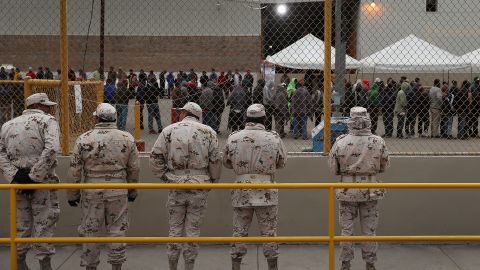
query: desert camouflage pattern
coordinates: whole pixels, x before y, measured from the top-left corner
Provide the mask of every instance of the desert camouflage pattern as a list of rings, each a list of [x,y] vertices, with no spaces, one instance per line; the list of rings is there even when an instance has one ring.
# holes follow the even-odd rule
[[[58,124],[54,117],[39,110],[29,109],[24,111],[22,115],[4,124],[0,133],[0,169],[7,181],[11,182],[19,168],[30,168],[30,177],[33,181],[41,183],[58,183],[59,180],[55,173],[55,168],[57,164],[56,155],[59,150],[59,129]],[[56,190],[36,190],[30,197],[18,192],[16,197],[17,207],[17,217],[16,224],[18,237],[53,237],[55,225],[58,220],[60,212],[59,202]],[[32,245],[36,253],[35,257],[40,261],[55,254],[54,245],[43,243],[38,244],[18,244],[17,251],[19,256],[25,255]]]
[[[361,230],[361,234],[367,236],[375,236],[379,218],[378,204],[378,200],[371,200],[373,201],[359,202],[352,202],[340,201],[339,210],[339,223],[341,227],[341,236],[350,236],[354,235],[354,224],[356,219],[359,218]],[[361,244],[363,260],[370,263],[376,262],[378,245],[376,242],[362,242]],[[351,261],[354,257],[354,253],[353,242],[340,242],[341,249],[340,260],[343,261]]]
[[[70,165],[71,169],[71,173],[76,183],[84,182],[91,183],[103,183],[107,182],[120,183],[124,182],[129,183],[134,183],[138,182],[139,176],[139,169],[138,152],[133,137],[128,133],[117,129],[116,123],[97,123],[95,128],[79,136],[75,144]],[[98,189],[94,190],[70,190],[68,193],[69,200],[74,200],[80,198],[80,194],[87,197],[100,199],[127,194],[127,190],[116,189]]]
[[[349,129],[349,134],[340,136],[336,141],[330,152],[328,161],[331,170],[335,175],[351,176],[355,176],[355,182],[369,182],[373,178],[367,176],[374,176],[378,173],[384,172],[389,165],[389,155],[384,140],[380,137],[372,134],[370,130],[370,119],[362,117],[355,117],[350,119],[348,123]],[[376,200],[383,198],[385,193],[385,189],[336,189],[336,196],[338,200],[354,202]]]
[[[129,227],[128,212],[128,203],[126,194],[119,196],[111,196],[107,197],[102,200],[83,197],[81,201],[82,217],[81,224],[78,229],[79,235],[86,237],[94,237],[99,236],[99,232],[105,224],[107,237],[125,237]],[[81,267],[96,267],[100,262],[100,248],[99,244],[87,243],[83,245],[83,252],[81,256]],[[113,264],[123,264],[126,260],[126,243],[110,243],[108,246],[108,263]]]
[[[247,123],[245,129],[231,134],[228,139],[224,149],[223,163],[225,167],[233,169],[236,175],[253,174],[268,175],[272,177],[270,182],[274,182],[274,175],[277,169],[285,167],[287,158],[287,153],[284,145],[278,134],[275,132],[265,130],[265,126],[261,124]],[[232,191],[232,207],[272,206],[278,204],[278,189],[236,189]],[[249,184],[252,181],[242,181]]]
[[[0,169],[7,181],[11,182],[17,172],[18,168],[31,168],[30,177],[33,181],[41,183],[58,183],[58,178],[54,171],[57,164],[56,156],[60,149],[59,138],[59,127],[57,122],[54,117],[40,110],[32,109],[26,109],[22,115],[11,120],[4,124],[0,133]]]
[[[17,202],[17,237],[25,238],[28,237],[54,237],[54,230],[60,214],[60,208],[57,194],[57,190],[36,190],[32,196],[26,196],[18,192],[16,200]],[[32,246],[35,251],[35,258],[39,260],[55,255],[55,248],[52,244],[42,243],[36,244],[17,244],[17,255],[20,256],[25,255]]]
[[[215,182],[219,179],[221,170],[221,158],[218,147],[218,141],[215,131],[209,127],[202,124],[194,117],[186,117],[181,121],[163,129],[154,146],[150,158],[150,164],[155,175],[163,181],[171,183],[196,183]],[[187,236],[196,237],[200,236],[200,228],[207,205],[208,190],[170,190],[168,197],[167,206],[170,227],[169,236]],[[169,260],[178,260],[182,250],[186,262],[193,263],[197,256],[199,247],[197,243],[187,243],[183,245],[178,243],[167,244],[167,253]]]
[[[204,190],[171,190],[168,196],[167,206],[170,226],[169,233],[169,237],[179,237],[183,236],[190,237],[200,237],[200,229],[207,206],[208,191]],[[199,245],[198,243],[169,243],[167,246],[167,253],[169,260],[178,260],[183,249],[183,255],[185,262],[194,262],[198,255]]]
[[[272,237],[277,235],[278,215],[278,206],[239,207],[234,207],[233,224],[233,237],[244,237],[248,236],[248,231],[255,212],[258,222],[261,236],[267,236]],[[247,253],[247,247],[245,243],[232,243],[230,252],[232,259],[242,259]],[[263,251],[264,255],[267,259],[276,259],[279,255],[278,243],[263,243]]]
[[[167,182],[178,183],[196,183],[213,182],[219,179],[221,168],[221,159],[218,147],[218,140],[215,131],[208,126],[202,124],[196,119],[192,117],[187,117],[180,122],[170,125],[162,130],[152,150],[150,157],[150,164],[155,175]],[[207,173],[180,175],[176,174],[176,171],[182,171],[185,170],[205,170]]]

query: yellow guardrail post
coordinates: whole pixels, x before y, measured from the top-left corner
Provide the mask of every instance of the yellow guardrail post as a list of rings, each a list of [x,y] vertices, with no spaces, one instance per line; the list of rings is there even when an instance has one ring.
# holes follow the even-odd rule
[[[335,213],[334,198],[335,190],[332,186],[328,190],[328,223],[329,239],[328,243],[329,247],[329,270],[335,270],[335,217]]]
[[[30,80],[29,78],[25,78],[24,83],[24,101],[25,103],[26,98],[32,94],[31,83],[30,85]],[[23,104],[25,104],[25,110],[26,108],[26,103]]]
[[[331,80],[331,56],[332,34],[332,0],[325,0],[324,7],[325,7],[324,16],[324,23],[325,27],[324,32],[325,49],[324,56],[324,103],[324,139],[323,152],[325,156],[330,152],[331,144]]]
[[[70,90],[68,84],[68,44],[67,21],[67,0],[60,0],[60,38],[61,70],[61,100],[60,104],[61,128],[62,140],[61,144],[62,152],[66,156],[69,152],[70,133],[69,110],[69,102]]]
[[[17,268],[17,256],[16,235],[16,229],[17,231],[16,222],[16,189],[11,187],[10,192],[10,269],[12,270],[16,270]]]
[[[97,104],[103,103],[104,101],[104,86],[103,82],[99,81],[97,85],[96,83],[96,90],[97,100]]]

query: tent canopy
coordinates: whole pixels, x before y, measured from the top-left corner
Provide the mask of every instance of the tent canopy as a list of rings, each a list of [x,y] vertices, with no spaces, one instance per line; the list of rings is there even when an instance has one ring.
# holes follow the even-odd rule
[[[435,46],[434,45],[411,34],[407,37],[361,60],[362,65],[366,67],[371,67],[380,70],[416,71],[441,71],[445,70],[465,68],[470,66],[469,62],[464,61],[463,59]]]
[[[323,41],[311,34],[309,34],[272,56],[267,56],[266,62],[285,67],[297,69],[312,69],[323,70],[324,66],[324,60],[325,45]],[[346,58],[346,68],[349,69],[358,68],[360,65],[359,61],[347,55]],[[335,68],[335,50],[332,46],[331,50],[332,68]]]
[[[461,55],[462,60],[468,63],[471,63],[472,66],[478,68],[480,68],[480,49],[476,49],[478,50],[473,51],[462,56]]]

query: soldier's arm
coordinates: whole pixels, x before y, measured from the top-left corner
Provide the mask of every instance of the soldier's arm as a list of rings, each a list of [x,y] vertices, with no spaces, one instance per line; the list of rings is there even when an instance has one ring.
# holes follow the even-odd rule
[[[70,172],[73,178],[74,183],[81,183],[84,163],[82,158],[80,137],[76,142],[73,151],[70,164]],[[69,201],[74,201],[80,199],[81,194],[79,189],[71,189],[67,191],[67,197]]]
[[[139,170],[140,172],[139,163],[139,155],[138,151],[134,142],[132,140],[130,148],[130,153],[127,165],[127,182],[130,183],[138,183],[139,179]]]
[[[331,171],[334,175],[338,175],[340,174],[340,170],[339,165],[337,158],[337,155],[338,147],[336,142],[331,149],[329,154],[328,161],[329,166]]]
[[[223,154],[223,164],[226,168],[233,169],[232,161],[230,156],[229,147],[229,140],[227,140],[227,142],[224,147]]]
[[[210,177],[212,182],[216,182],[220,178],[221,170],[221,156],[218,147],[218,140],[216,136],[212,136],[215,138],[211,141],[209,148],[209,162],[208,169]]]
[[[279,148],[276,164],[276,168],[279,169],[283,168],[286,166],[287,156],[287,152],[285,146],[283,142],[279,137],[278,139],[279,143],[278,144],[278,150]]]
[[[13,179],[18,170],[10,161],[10,160],[7,155],[5,142],[3,132],[2,130],[2,135],[0,138],[0,171],[4,176],[8,182],[11,182]]]
[[[159,136],[153,148],[152,149],[149,160],[150,164],[150,165],[155,176],[162,178],[167,171],[168,170],[166,157],[167,153],[166,146],[166,142],[164,133],[162,132]]]
[[[36,182],[44,182],[47,174],[57,163],[56,155],[60,148],[59,137],[59,128],[58,124],[55,119],[51,118],[46,123],[43,131],[44,139],[44,148],[41,154],[37,163],[32,167],[29,175],[32,180]]]
[[[378,172],[384,172],[386,168],[388,168],[390,164],[389,155],[385,142],[382,142],[381,154],[380,159],[380,171]]]

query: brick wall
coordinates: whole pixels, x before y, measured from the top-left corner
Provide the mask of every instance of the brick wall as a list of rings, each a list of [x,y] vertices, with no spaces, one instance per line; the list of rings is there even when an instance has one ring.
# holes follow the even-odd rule
[[[105,36],[105,63],[106,69],[110,66],[121,67],[125,70],[131,68],[136,70],[140,69],[160,71],[164,69],[174,71],[191,69],[209,71],[212,67],[218,70],[225,70],[232,69],[259,71],[261,60],[261,47],[260,36],[226,36],[222,37],[210,36],[192,36],[186,37],[164,36],[160,37],[144,36]],[[0,64],[12,64],[24,70],[28,67],[48,66],[54,71],[60,66],[59,49],[59,36],[0,36]],[[76,70],[83,67],[83,58],[87,36],[70,36],[69,41],[69,62],[71,67]],[[89,37],[87,53],[85,59],[85,70],[90,71],[98,67],[99,61],[99,36]]]

